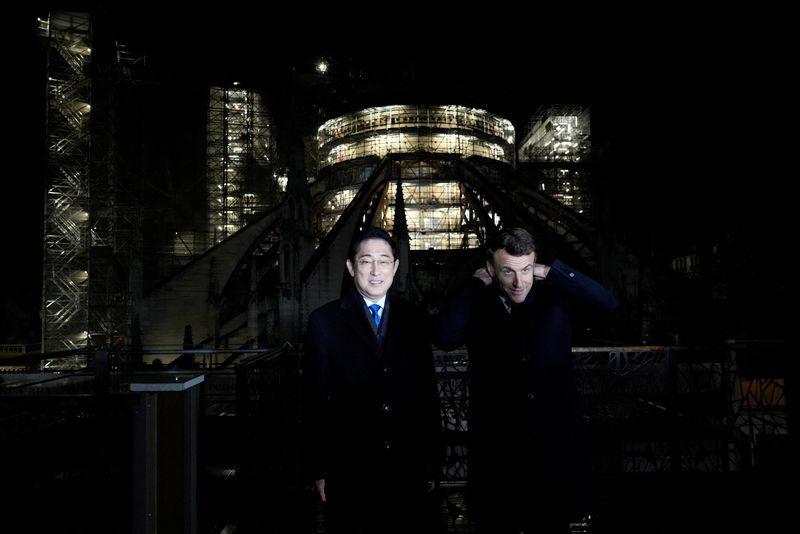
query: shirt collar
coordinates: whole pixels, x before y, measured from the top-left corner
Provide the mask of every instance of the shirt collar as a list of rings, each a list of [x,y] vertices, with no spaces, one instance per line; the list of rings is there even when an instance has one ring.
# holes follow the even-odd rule
[[[502,294],[499,295],[501,301],[505,307],[508,313],[511,313],[512,303],[509,298]]]
[[[385,308],[386,295],[385,294],[382,298],[375,302],[372,301],[362,296],[366,306],[368,307],[372,304],[375,303],[379,305],[381,309]]]

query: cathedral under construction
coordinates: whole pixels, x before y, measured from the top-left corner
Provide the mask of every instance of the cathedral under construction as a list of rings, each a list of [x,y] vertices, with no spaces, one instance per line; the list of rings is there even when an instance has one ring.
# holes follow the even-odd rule
[[[15,339],[0,347],[0,437],[6,448],[4,478],[11,491],[8,519],[17,530],[35,532],[235,532],[320,532],[319,515],[299,474],[301,364],[309,312],[339,297],[350,281],[344,264],[354,236],[367,225],[387,229],[398,243],[399,267],[391,288],[433,313],[484,264],[484,243],[501,228],[523,225],[536,235],[543,264],[557,258],[609,287],[622,303],[622,312],[604,325],[578,317],[572,351],[593,447],[592,467],[597,491],[595,532],[783,532],[793,519],[784,477],[792,451],[786,385],[790,384],[792,339],[747,338],[746,322],[775,322],[764,306],[734,305],[736,292],[754,296],[755,261],[737,246],[715,243],[712,253],[691,249],[667,259],[637,237],[651,232],[647,201],[630,184],[648,179],[648,169],[621,177],[619,164],[632,154],[609,131],[609,123],[633,137],[623,113],[609,105],[516,102],[499,110],[448,85],[443,94],[390,91],[380,85],[401,85],[406,68],[391,69],[389,84],[371,64],[351,58],[293,57],[259,80],[219,75],[202,80],[154,75],[150,56],[116,37],[113,24],[99,12],[54,11],[36,21],[44,66],[46,169],[43,192],[43,226],[41,280],[41,348]],[[445,445],[441,501],[443,532],[472,532],[464,497],[469,443],[467,353],[463,347],[434,353]]]
[[[413,104],[389,101],[302,123],[288,134],[279,127],[265,88],[233,83],[207,87],[203,97],[193,98],[191,112],[206,135],[198,141],[186,174],[192,188],[177,202],[175,185],[156,166],[158,156],[141,117],[158,98],[143,80],[146,60],[119,43],[94,39],[89,15],[58,11],[40,22],[40,33],[48,43],[48,179],[46,203],[42,309],[42,350],[48,352],[93,347],[177,348],[186,345],[218,349],[276,345],[303,340],[305,318],[313,308],[341,294],[346,250],[354,233],[365,224],[387,228],[401,244],[401,264],[396,289],[434,310],[448,291],[458,286],[481,261],[482,243],[499,227],[515,224],[533,229],[551,257],[559,256],[615,289],[629,311],[613,334],[630,341],[649,342],[674,331],[668,301],[654,296],[653,284],[671,277],[616,241],[600,220],[604,172],[592,143],[592,108],[587,105],[540,104],[524,127],[490,111],[460,104]],[[323,63],[313,65],[317,77],[331,76]]]

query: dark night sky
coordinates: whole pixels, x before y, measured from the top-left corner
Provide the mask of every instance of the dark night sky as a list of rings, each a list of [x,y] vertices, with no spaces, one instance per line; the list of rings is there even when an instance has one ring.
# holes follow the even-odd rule
[[[631,225],[648,226],[656,243],[678,250],[687,243],[713,239],[731,228],[748,233],[767,262],[781,259],[783,247],[790,246],[780,225],[788,224],[797,183],[784,163],[792,149],[778,134],[782,109],[790,108],[773,73],[757,65],[751,56],[717,53],[713,46],[690,56],[660,50],[643,61],[630,51],[592,41],[562,58],[547,58],[541,42],[534,47],[526,37],[512,43],[486,40],[500,31],[407,32],[388,23],[365,26],[326,26],[322,32],[298,18],[283,20],[255,13],[202,13],[164,12],[145,2],[119,8],[107,3],[94,3],[95,13],[111,37],[148,56],[148,72],[166,88],[217,83],[237,80],[269,88],[275,105],[298,100],[288,89],[318,55],[333,58],[335,68],[352,74],[347,88],[332,90],[325,104],[330,114],[363,104],[416,103],[454,103],[484,108],[510,119],[519,129],[542,102],[583,102],[592,106],[593,129],[611,151],[619,186],[627,191],[615,209],[630,215]],[[6,172],[3,189],[20,209],[8,238],[17,259],[9,262],[5,295],[29,299],[40,291],[43,178],[43,122],[45,102],[41,40],[36,35],[35,15],[48,11],[30,7],[12,17],[12,34],[21,51],[11,59],[10,71],[18,75],[20,98],[10,107],[16,131],[11,153],[30,155],[21,172]],[[470,36],[476,41],[470,50],[459,45]],[[745,90],[745,81],[763,84]],[[765,106],[765,95],[773,99]]]

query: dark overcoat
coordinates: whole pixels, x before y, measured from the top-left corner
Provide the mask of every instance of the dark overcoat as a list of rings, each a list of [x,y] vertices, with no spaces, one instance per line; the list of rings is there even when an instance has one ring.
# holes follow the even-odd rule
[[[601,284],[555,260],[545,280],[536,280],[525,301],[508,309],[501,298],[497,284],[486,286],[477,278],[470,279],[469,288],[441,311],[435,335],[438,346],[451,349],[465,343],[468,351],[469,399],[468,416],[468,473],[473,511],[477,514],[500,515],[510,520],[508,509],[531,515],[531,506],[543,505],[542,513],[556,512],[554,507],[561,507],[565,513],[574,514],[587,506],[581,487],[589,482],[586,477],[588,468],[581,398],[577,390],[572,345],[575,307],[585,306],[604,316],[619,306],[616,297]]]
[[[308,453],[306,457],[310,480],[326,478],[326,491],[329,503],[358,500],[365,508],[379,498],[381,503],[395,503],[407,507],[417,496],[424,495],[438,476],[442,456],[440,448],[441,423],[435,369],[430,336],[430,323],[424,310],[389,293],[377,333],[362,297],[353,289],[340,299],[322,306],[309,315],[305,370],[307,383],[304,417]]]

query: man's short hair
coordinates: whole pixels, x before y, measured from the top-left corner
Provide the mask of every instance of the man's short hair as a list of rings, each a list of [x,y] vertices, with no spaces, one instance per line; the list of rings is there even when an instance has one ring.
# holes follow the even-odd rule
[[[397,259],[397,246],[395,241],[387,231],[381,228],[373,227],[366,227],[356,235],[350,249],[349,258],[352,262],[355,262],[357,253],[360,245],[362,242],[370,239],[381,239],[387,242],[391,248],[393,258]]]
[[[517,227],[513,227],[502,230],[489,239],[487,243],[486,260],[491,261],[495,252],[499,250],[504,250],[509,254],[513,256],[521,256],[530,254],[536,252],[536,243],[534,237],[525,229]]]

